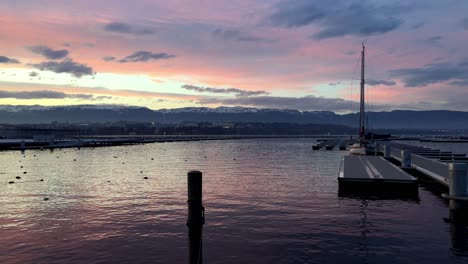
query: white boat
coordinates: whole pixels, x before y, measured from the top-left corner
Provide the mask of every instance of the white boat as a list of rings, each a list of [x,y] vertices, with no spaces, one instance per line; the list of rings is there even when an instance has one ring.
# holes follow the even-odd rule
[[[366,155],[367,148],[366,144],[358,143],[354,143],[350,148],[350,154],[355,155]]]
[[[362,47],[361,58],[361,72],[360,95],[360,109],[359,132],[359,142],[353,144],[350,148],[350,154],[357,155],[366,155],[367,150],[368,146],[368,143],[365,137],[365,80],[365,47],[363,43]]]

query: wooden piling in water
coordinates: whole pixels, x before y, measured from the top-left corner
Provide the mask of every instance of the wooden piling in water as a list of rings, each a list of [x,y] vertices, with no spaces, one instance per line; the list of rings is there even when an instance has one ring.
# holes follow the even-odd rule
[[[198,171],[191,171],[187,173],[188,191],[188,212],[187,225],[189,229],[189,264],[199,264],[203,263],[202,258],[202,227],[205,221],[204,212],[204,208],[202,204],[202,172]]]

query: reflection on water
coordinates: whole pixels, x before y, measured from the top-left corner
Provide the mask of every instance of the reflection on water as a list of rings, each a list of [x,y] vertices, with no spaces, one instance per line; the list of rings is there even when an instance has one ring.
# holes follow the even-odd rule
[[[261,139],[251,140],[166,143],[77,150],[73,149],[49,151],[1,152],[0,197],[2,203],[0,213],[0,263],[185,263],[187,259],[186,192],[186,172],[195,168],[204,172],[204,202],[207,217],[203,235],[204,259],[206,263],[467,263],[466,246],[456,246],[467,231],[442,220],[450,215],[446,205],[437,195],[423,189],[420,190],[420,201],[364,200],[337,197],[337,176],[340,158],[345,152],[333,151],[311,151],[313,139]]]

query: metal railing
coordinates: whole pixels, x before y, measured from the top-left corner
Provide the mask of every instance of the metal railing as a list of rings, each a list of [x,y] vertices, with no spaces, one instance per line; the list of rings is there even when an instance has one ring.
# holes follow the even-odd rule
[[[399,149],[394,148],[392,147],[390,151],[390,155],[394,158],[400,161],[402,160],[401,154],[401,150]]]

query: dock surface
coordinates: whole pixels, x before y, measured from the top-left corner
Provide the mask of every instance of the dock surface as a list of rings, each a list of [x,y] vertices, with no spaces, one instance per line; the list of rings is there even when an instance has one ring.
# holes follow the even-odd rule
[[[344,157],[338,178],[339,184],[339,194],[344,195],[351,194],[376,195],[378,196],[383,195],[400,196],[417,195],[417,179],[407,173],[380,156],[349,155]]]

